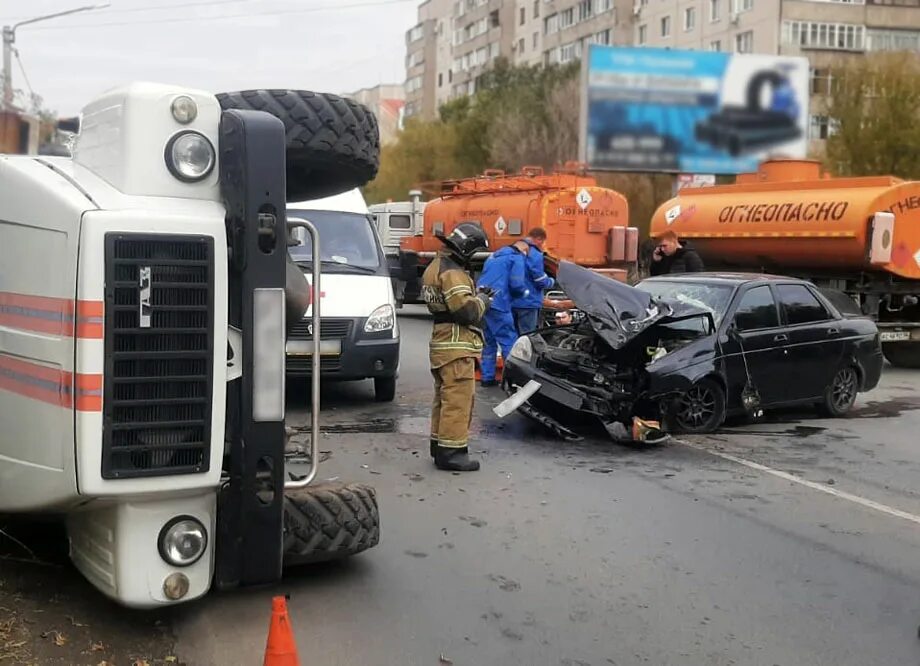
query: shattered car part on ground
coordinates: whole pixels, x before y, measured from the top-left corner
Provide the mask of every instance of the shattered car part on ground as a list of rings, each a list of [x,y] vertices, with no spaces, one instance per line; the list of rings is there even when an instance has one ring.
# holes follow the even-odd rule
[[[595,417],[614,438],[654,440],[671,432],[701,433],[716,430],[728,416],[736,414],[756,418],[766,409],[811,403],[829,416],[842,416],[853,406],[857,393],[875,388],[881,375],[882,358],[877,326],[868,318],[842,313],[825,294],[809,283],[791,278],[749,274],[697,274],[650,278],[632,287],[567,262],[560,262],[557,281],[579,313],[571,325],[547,327],[518,339],[505,365],[504,384],[511,393],[531,383],[526,395],[505,402],[502,411],[520,410],[558,433],[571,432],[554,416],[560,411]]]

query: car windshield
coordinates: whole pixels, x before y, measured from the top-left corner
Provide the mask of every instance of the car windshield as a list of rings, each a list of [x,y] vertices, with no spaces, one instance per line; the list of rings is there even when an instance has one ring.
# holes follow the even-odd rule
[[[304,210],[288,210],[288,218],[298,217],[311,221],[319,232],[321,256],[324,272],[349,272],[349,267],[376,270],[380,267],[380,258],[377,241],[369,217],[356,213]],[[308,236],[304,244],[289,248],[290,255],[297,263],[310,263],[312,259],[312,244]]]
[[[712,314],[716,324],[720,322],[728,306],[734,287],[730,285],[688,282],[681,282],[670,280],[647,280],[637,284],[636,287],[658,299],[678,302],[707,310]]]

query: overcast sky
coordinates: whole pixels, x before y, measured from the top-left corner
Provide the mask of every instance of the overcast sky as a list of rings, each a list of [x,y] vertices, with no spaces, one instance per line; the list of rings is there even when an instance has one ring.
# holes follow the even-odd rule
[[[295,88],[342,93],[384,82],[401,82],[404,78],[404,32],[415,23],[417,0],[171,0],[0,0],[0,24],[6,25],[27,18],[108,1],[111,7],[18,28],[16,42],[31,88],[45,99],[45,105],[63,115],[77,114],[83,105],[102,91],[130,81],[145,80],[189,86],[219,92],[259,87]],[[14,87],[27,89],[19,65],[13,60]]]

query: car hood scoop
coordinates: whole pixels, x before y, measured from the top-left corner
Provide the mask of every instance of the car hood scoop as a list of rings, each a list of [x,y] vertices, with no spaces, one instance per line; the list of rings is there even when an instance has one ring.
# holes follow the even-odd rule
[[[614,350],[620,349],[645,330],[658,323],[677,320],[710,313],[703,309],[682,303],[655,299],[648,293],[567,261],[560,261],[557,275],[558,283],[577,308],[585,314],[597,334]]]

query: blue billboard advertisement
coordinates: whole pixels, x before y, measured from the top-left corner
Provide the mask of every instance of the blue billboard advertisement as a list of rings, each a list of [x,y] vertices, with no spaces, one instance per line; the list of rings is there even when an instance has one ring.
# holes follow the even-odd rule
[[[806,58],[647,48],[591,45],[583,64],[582,118],[580,138],[581,158],[594,170],[641,171],[719,174],[732,174],[754,171],[766,156],[806,157],[810,67]]]

